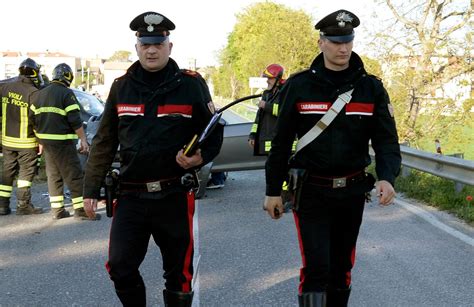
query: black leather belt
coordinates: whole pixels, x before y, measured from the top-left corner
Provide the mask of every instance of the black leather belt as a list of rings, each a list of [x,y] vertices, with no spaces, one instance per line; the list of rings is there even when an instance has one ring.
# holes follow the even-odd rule
[[[324,187],[335,188],[333,189],[346,187],[361,181],[365,180],[367,175],[366,175],[365,171],[359,171],[359,172],[345,176],[341,177],[325,177],[309,174],[308,179],[307,177],[306,183],[318,186]]]
[[[119,191],[128,192],[159,192],[166,189],[173,187],[182,185],[181,177],[175,177],[177,178],[165,179],[156,181],[144,182],[140,183],[134,182],[119,182]]]

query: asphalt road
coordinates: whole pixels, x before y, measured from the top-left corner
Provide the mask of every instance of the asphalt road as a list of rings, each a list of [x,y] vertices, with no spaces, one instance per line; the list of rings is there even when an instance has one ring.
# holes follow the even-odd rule
[[[208,191],[206,197],[198,201],[195,235],[196,253],[195,262],[199,261],[198,272],[195,284],[195,306],[296,306],[299,268],[301,263],[292,213],[275,222],[262,211],[264,176],[262,170],[230,173],[224,189]],[[418,204],[399,203],[384,209],[375,204],[367,204],[358,244],[356,263],[353,273],[353,290],[349,306],[474,306],[474,230],[448,215]],[[73,217],[53,222],[49,212],[36,216],[0,216],[0,306],[120,306],[104,267],[106,259],[110,220],[104,215],[102,221],[75,221]],[[148,306],[163,306],[162,293],[163,284],[160,253],[152,241],[141,269],[147,288]],[[34,202],[48,209],[45,184],[34,188]]]

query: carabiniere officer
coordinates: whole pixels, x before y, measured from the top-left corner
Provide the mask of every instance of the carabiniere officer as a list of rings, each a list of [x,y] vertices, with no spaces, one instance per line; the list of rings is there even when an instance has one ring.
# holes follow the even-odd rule
[[[184,155],[182,148],[197,134],[201,133],[211,118],[214,108],[208,88],[202,77],[194,71],[181,70],[173,59],[169,57],[173,46],[169,39],[170,31],[175,29],[174,23],[162,14],[154,12],[145,12],[132,20],[130,27],[136,34],[136,49],[139,60],[132,65],[123,76],[115,80],[110,91],[98,132],[93,140],[91,152],[85,169],[84,200],[87,212],[92,215],[97,208],[99,189],[120,145],[120,164],[119,195],[114,210],[110,236],[109,257],[106,267],[114,284],[117,295],[124,306],[146,306],[145,284],[139,272],[139,267],[145,257],[151,235],[162,253],[165,284],[163,293],[166,306],[191,306],[192,299],[193,259],[193,216],[195,208],[194,191],[182,179],[185,174],[212,160],[219,152],[223,137],[222,126],[217,127],[202,146],[190,157]]]
[[[299,179],[302,183],[295,192],[297,204],[294,214],[302,258],[298,299],[300,306],[331,306],[347,306],[351,289],[351,271],[354,263],[356,243],[362,219],[366,194],[372,190],[375,181],[372,175],[366,173],[365,169],[372,162],[369,153],[369,140],[375,152],[375,167],[378,179],[376,189],[379,203],[384,206],[392,203],[395,193],[393,186],[401,164],[400,150],[392,107],[387,93],[380,79],[367,73],[360,57],[353,50],[354,29],[361,23],[356,15],[346,10],[338,10],[323,18],[315,27],[321,33],[318,43],[321,51],[308,69],[289,78],[282,90],[280,100],[282,104],[270,153],[266,165],[266,195],[264,207],[272,218],[280,218],[283,208],[280,196],[282,183],[286,176],[288,167],[302,170],[303,175]],[[295,135],[300,140],[330,109],[340,94],[352,90],[352,98],[326,127],[321,125],[322,133],[294,156],[288,164]]]

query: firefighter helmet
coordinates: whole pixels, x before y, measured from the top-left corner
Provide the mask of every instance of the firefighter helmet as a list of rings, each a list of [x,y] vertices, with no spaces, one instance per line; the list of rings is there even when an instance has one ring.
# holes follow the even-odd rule
[[[40,65],[37,64],[33,59],[29,58],[28,58],[24,60],[20,63],[19,70],[20,75],[22,75],[28,77],[36,77],[39,73],[40,69]]]
[[[40,71],[41,66],[34,61],[34,60],[30,58],[26,58],[28,59],[23,60],[20,65],[19,68],[19,74],[23,76],[27,77],[31,79],[35,85],[35,86],[39,88],[42,84],[43,82]]]
[[[53,70],[52,77],[53,81],[55,80],[60,82],[69,87],[74,77],[73,71],[69,65],[65,63],[61,63],[56,66]]]
[[[277,64],[269,64],[265,69],[262,74],[262,77],[273,78],[281,79],[283,75],[284,71],[284,69],[281,65]]]
[[[281,65],[277,64],[269,64],[265,69],[262,74],[262,77],[271,78],[275,78],[276,80],[275,84],[280,85],[282,85],[285,81],[283,78],[284,69]]]

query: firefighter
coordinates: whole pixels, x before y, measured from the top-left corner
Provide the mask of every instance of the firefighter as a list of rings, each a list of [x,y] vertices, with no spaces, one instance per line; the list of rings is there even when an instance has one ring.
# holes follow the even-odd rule
[[[300,306],[347,306],[351,290],[351,271],[354,264],[356,243],[366,200],[375,183],[375,178],[364,170],[372,162],[369,153],[369,140],[374,148],[377,174],[376,193],[381,206],[391,205],[395,196],[394,181],[400,170],[401,158],[397,132],[389,97],[380,79],[367,73],[360,57],[352,51],[355,28],[360,24],[358,16],[346,10],[338,10],[322,19],[314,28],[320,30],[319,48],[321,52],[314,60],[309,69],[296,74],[288,79],[281,93],[282,104],[275,135],[266,165],[266,195],[264,205],[272,219],[280,219],[283,207],[280,192],[282,182],[287,176],[287,168],[291,169],[290,187],[297,186],[294,192],[296,208],[293,212],[299,240],[302,259],[298,300]],[[291,156],[291,147],[296,135],[300,141],[307,140],[305,148],[297,145],[295,155]]]
[[[192,287],[193,271],[193,216],[195,209],[194,191],[186,179],[197,168],[209,162],[218,154],[223,138],[223,125],[216,127],[199,149],[188,157],[181,148],[202,132],[213,115],[214,108],[208,88],[203,78],[196,72],[180,69],[170,55],[173,45],[169,39],[170,31],[175,29],[174,23],[163,15],[155,12],[146,12],[134,18],[130,24],[131,31],[135,31],[138,60],[127,70],[126,74],[116,80],[112,85],[98,131],[92,142],[92,149],[85,169],[84,192],[86,212],[93,216],[100,193],[99,189],[120,145],[120,172],[118,196],[113,212],[109,246],[109,257],[106,266],[117,295],[124,306],[146,306],[145,284],[139,271],[139,267],[145,257],[151,235],[162,253],[165,284],[163,294],[165,306],[191,306],[193,295]]]
[[[256,156],[268,155],[271,147],[271,141],[273,137],[277,118],[279,110],[279,105],[278,94],[285,81],[283,78],[284,68],[278,64],[269,64],[262,73],[262,77],[267,78],[267,89],[262,93],[262,98],[259,102],[257,114],[249,136],[249,145],[253,148],[255,157]]]
[[[253,148],[253,152],[254,156],[266,156],[269,154],[271,147],[271,143],[275,133],[275,129],[280,106],[279,99],[279,94],[284,83],[285,83],[285,79],[283,79],[284,69],[280,64],[269,64],[262,73],[262,77],[267,78],[267,89],[262,93],[262,98],[259,102],[258,109],[254,123],[252,126],[248,141],[251,148]],[[291,200],[288,191],[288,183],[286,179],[282,184],[281,194],[285,207],[284,211],[285,213],[289,212],[291,205]]]
[[[33,121],[37,138],[43,147],[43,152],[46,165],[46,169],[50,202],[53,219],[61,219],[71,216],[64,206],[64,182],[68,187],[71,193],[72,204],[75,218],[83,220],[97,220],[101,218],[99,214],[89,217],[85,214],[82,193],[83,173],[77,152],[76,143],[79,137],[79,152],[85,154],[90,150],[86,138],[80,112],[80,107],[76,97],[69,87],[74,77],[72,68],[63,62],[55,67],[52,74],[52,82],[44,88],[34,93],[30,115]]]
[[[0,215],[7,215],[11,213],[10,204],[10,199],[13,189],[14,176],[18,176],[17,181],[17,207],[16,214],[21,215],[38,214],[43,212],[42,208],[35,208],[31,202],[31,187],[34,176],[36,172],[38,155],[40,152],[37,140],[34,133],[32,123],[29,121],[27,116],[30,105],[30,95],[40,87],[41,82],[40,65],[30,58],[26,58],[19,66],[19,76],[0,83],[0,94],[2,101],[2,110],[1,108],[2,121],[3,170],[0,187]]]

